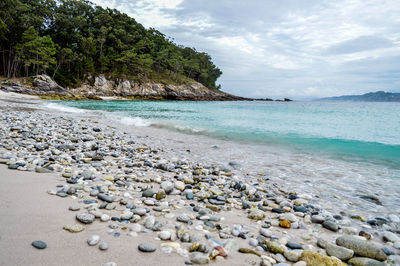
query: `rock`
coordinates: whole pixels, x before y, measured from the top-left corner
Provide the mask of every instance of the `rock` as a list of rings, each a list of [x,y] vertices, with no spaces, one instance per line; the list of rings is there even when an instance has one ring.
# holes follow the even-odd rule
[[[258,209],[254,209],[256,208],[252,209],[251,209],[248,215],[248,218],[251,219],[256,220],[260,220],[264,219],[266,214],[265,213],[265,212]]]
[[[335,222],[329,220],[325,220],[327,221],[324,221],[322,225],[323,225],[323,227],[332,231],[337,232],[339,229],[339,225]]]
[[[156,247],[152,244],[148,243],[143,243],[138,245],[138,249],[143,252],[152,252],[156,251]]]
[[[181,215],[176,218],[177,220],[177,221],[185,223],[189,223],[190,221],[190,217],[184,214],[182,215]]]
[[[254,238],[250,238],[249,243],[250,246],[254,246],[254,247],[258,245],[258,240]]]
[[[181,181],[175,181],[175,183],[174,187],[178,190],[183,191],[185,188],[185,184]]]
[[[209,257],[205,254],[200,252],[192,252],[190,256],[190,261],[194,264],[208,264],[210,261]]]
[[[143,191],[142,196],[145,197],[153,197],[154,194],[157,194],[151,189],[145,189],[147,190]]]
[[[100,236],[98,235],[93,235],[89,237],[87,241],[88,245],[93,246],[98,244],[100,240]]]
[[[307,266],[320,266],[324,265],[328,266],[346,266],[348,265],[344,263],[339,260],[313,251],[307,250],[303,252],[301,258],[300,256],[300,260],[306,262]]]
[[[285,219],[292,223],[297,222],[297,217],[292,213],[285,213],[287,214],[284,214],[279,218],[284,219]]]
[[[162,240],[170,240],[171,236],[171,232],[169,231],[164,230],[162,231],[158,234],[158,237]]]
[[[266,237],[270,237],[272,236],[272,232],[268,229],[264,228],[260,228],[260,231],[259,231],[261,235]]]
[[[328,244],[329,243],[325,240],[321,238],[320,237],[317,241],[317,246],[321,248],[326,249],[326,248]]]
[[[399,242],[400,240],[400,238],[395,234],[391,232],[387,231],[385,231],[384,233],[383,231],[382,237],[385,242]]]
[[[325,218],[319,215],[315,215],[311,216],[311,222],[314,223],[322,224],[325,220]]]
[[[160,184],[161,189],[162,189],[168,194],[172,192],[174,188],[174,184],[172,182],[168,181],[165,181]]]
[[[383,247],[382,250],[386,255],[390,256],[391,255],[395,255],[394,251],[390,249],[387,247]]]
[[[76,205],[72,205],[74,206],[70,206],[69,209],[71,211],[79,211],[80,210],[80,206]]]
[[[287,242],[286,245],[288,247],[291,249],[303,249],[302,245],[290,242]]]
[[[32,246],[38,249],[44,249],[48,246],[47,245],[45,242],[38,240],[37,241],[33,241],[32,244]]]
[[[301,250],[286,250],[283,254],[286,259],[292,262],[297,262],[300,258],[301,256],[303,251]]]
[[[82,225],[78,224],[73,224],[75,225],[67,225],[63,227],[63,229],[72,233],[76,233],[80,232],[84,230],[84,227]]]
[[[110,220],[111,219],[109,215],[105,214],[103,214],[100,216],[100,220],[103,222],[106,222]]]
[[[93,214],[85,213],[81,213],[76,215],[76,219],[82,223],[86,224],[90,224],[94,222],[95,216]]]
[[[156,200],[160,200],[165,198],[166,196],[166,192],[162,189],[158,191],[156,195]]]
[[[102,242],[99,246],[99,249],[103,251],[107,250],[108,248],[108,244],[106,242]]]
[[[224,246],[225,250],[229,253],[230,252],[235,252],[239,250],[239,245],[237,241],[233,239],[228,239],[225,245]]]
[[[273,253],[285,254],[283,253],[286,251],[286,247],[280,244],[279,242],[275,241],[266,241],[266,245],[267,245],[269,251]]]
[[[255,255],[260,257],[261,255],[260,253],[251,249],[245,248],[239,248],[239,250],[238,250],[240,253],[251,254]]]
[[[345,261],[353,257],[354,253],[354,251],[350,249],[332,244],[328,244],[326,248],[326,251],[329,256],[333,256],[341,260]]]
[[[98,195],[98,199],[105,201],[109,203],[112,203],[113,201],[113,197],[109,196],[105,194],[101,194],[103,193],[99,194]]]
[[[285,228],[290,228],[291,226],[291,225],[290,221],[289,221],[285,219],[281,219],[283,220],[280,220],[279,225],[280,227]]]
[[[154,216],[150,216],[146,218],[145,221],[145,228],[150,229],[152,229],[155,223],[155,218]]]
[[[374,243],[369,242],[362,240],[359,239],[353,236],[341,236],[336,239],[336,244],[340,246],[348,248],[353,250],[355,255],[359,255],[359,256],[371,258],[383,261],[387,259],[387,255],[382,251],[380,246]]]
[[[299,261],[295,263],[291,266],[307,266],[307,263],[303,261]]]
[[[349,264],[355,266],[384,266],[388,264],[379,261],[373,259],[362,257],[354,257],[348,261]]]

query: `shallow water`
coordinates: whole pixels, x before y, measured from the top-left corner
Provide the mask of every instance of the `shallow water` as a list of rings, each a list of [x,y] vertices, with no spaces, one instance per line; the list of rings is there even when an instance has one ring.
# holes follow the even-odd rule
[[[173,149],[171,156],[185,155],[207,163],[218,162],[225,165],[232,161],[239,163],[244,177],[257,177],[259,173],[267,174],[270,180],[300,193],[305,192],[319,197],[324,206],[331,206],[337,210],[357,213],[361,212],[368,216],[400,212],[397,201],[400,196],[400,105],[396,103],[300,102],[283,103],[267,102],[105,102],[56,102],[46,106],[52,109],[63,108],[62,112],[84,113],[83,109],[90,110],[114,125],[116,120],[125,129],[141,127],[140,133],[156,137],[149,140],[152,144],[164,145]],[[383,202],[382,206],[361,198],[365,194],[374,194]],[[189,154],[184,153],[188,149],[193,151]]]

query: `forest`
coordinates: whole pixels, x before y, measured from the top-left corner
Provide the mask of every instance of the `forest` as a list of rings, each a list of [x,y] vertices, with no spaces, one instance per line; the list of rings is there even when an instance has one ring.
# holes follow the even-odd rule
[[[81,81],[97,74],[106,74],[114,78],[124,78],[143,82],[149,80],[166,83],[180,84],[193,80],[201,83],[209,88],[221,88],[215,82],[222,73],[220,69],[214,65],[211,58],[207,53],[199,52],[194,48],[185,47],[175,44],[171,38],[153,28],[147,29],[133,18],[114,9],[105,9],[88,1],[60,0],[0,0],[0,75],[8,78],[19,77],[27,77],[39,74],[45,73],[53,77],[61,86],[77,86]]]

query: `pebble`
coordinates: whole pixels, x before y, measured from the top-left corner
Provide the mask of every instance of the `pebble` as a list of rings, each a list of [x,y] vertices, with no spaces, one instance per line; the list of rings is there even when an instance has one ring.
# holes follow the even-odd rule
[[[152,244],[147,243],[143,243],[138,245],[138,249],[143,252],[152,252],[156,251],[156,247]]]
[[[80,206],[76,205],[72,205],[74,206],[70,206],[69,209],[71,211],[79,211],[80,210]]]
[[[100,240],[100,236],[98,235],[93,235],[89,237],[87,241],[88,245],[93,246],[94,246],[98,244]]]
[[[158,234],[158,237],[162,240],[170,240],[171,236],[171,232],[169,231],[164,230],[162,231]]]
[[[387,255],[381,250],[380,246],[374,243],[361,240],[353,236],[341,236],[336,239],[336,244],[340,246],[345,247],[354,251],[354,254],[359,256],[366,257],[383,261],[387,259]]]
[[[38,240],[37,241],[33,241],[32,243],[32,247],[33,246],[38,249],[44,249],[48,246],[47,245],[45,242]]]
[[[209,257],[205,254],[200,252],[192,252],[190,256],[190,261],[195,264],[200,264],[200,265],[204,264],[208,264],[210,261]]]
[[[103,251],[104,251],[108,249],[108,243],[104,242],[102,242],[101,244],[100,242],[99,249]]]
[[[76,215],[76,219],[82,223],[86,224],[90,224],[94,222],[95,216],[93,214],[85,213],[81,213]]]
[[[82,225],[78,224],[75,224],[71,225],[65,225],[63,228],[63,229],[72,233],[76,233],[81,232],[85,229]]]
[[[350,249],[332,244],[328,244],[326,248],[326,252],[329,256],[333,256],[341,260],[345,261],[353,257],[354,253],[354,251]]]

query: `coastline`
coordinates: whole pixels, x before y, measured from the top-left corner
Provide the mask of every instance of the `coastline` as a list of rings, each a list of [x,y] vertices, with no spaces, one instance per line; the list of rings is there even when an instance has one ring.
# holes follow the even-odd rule
[[[47,264],[60,258],[60,264],[65,265],[72,264],[63,245],[53,244],[68,240],[70,251],[80,264],[83,256],[86,265],[97,265],[113,260],[119,265],[125,265],[133,258],[142,265],[158,259],[160,255],[169,259],[162,265],[174,265],[191,260],[174,252],[168,255],[163,253],[158,246],[156,253],[147,254],[137,251],[137,245],[142,242],[148,242],[160,245],[160,240],[154,239],[158,232],[140,233],[138,237],[129,237],[119,226],[120,238],[107,234],[107,224],[96,220],[93,224],[86,226],[87,230],[77,234],[71,234],[61,229],[64,224],[75,222],[75,213],[68,211],[68,206],[79,204],[82,212],[85,205],[80,202],[84,199],[97,199],[82,191],[77,191],[77,200],[68,195],[65,199],[47,194],[46,190],[54,190],[57,184],[65,184],[65,178],[59,176],[65,171],[56,172],[52,174],[40,174],[6,169],[3,165],[0,169],[0,176],[6,176],[7,187],[2,185],[3,189],[10,188],[1,194],[14,205],[10,205],[15,212],[5,223],[9,223],[24,214],[24,209],[19,205],[30,206],[38,214],[35,220],[30,222],[23,220],[15,223],[15,228],[11,227],[1,233],[1,242],[4,252],[10,248],[16,252],[5,252],[8,255],[2,258],[8,263],[14,259],[30,258],[31,263]],[[182,139],[181,133],[172,133],[166,138],[162,136],[166,129],[142,128],[116,125],[106,119],[100,119],[94,115],[78,114],[74,116],[54,112],[46,114],[52,122],[59,121],[61,127],[82,124],[90,128],[99,128],[102,136],[117,135],[121,145],[126,145],[130,140],[134,142],[129,148],[139,149],[134,158],[143,164],[122,169],[137,177],[144,176],[149,178],[155,189],[160,185],[156,179],[159,175],[167,180],[174,180],[174,174],[178,174],[183,179],[185,175],[191,176],[198,162],[222,164],[223,161],[217,163],[218,152],[210,151],[208,156],[200,145],[207,143],[208,149],[218,143],[219,148],[232,155],[232,161],[237,155],[234,149],[230,150],[230,142],[216,141],[200,136],[199,144],[194,145],[193,135]],[[264,207],[267,220],[272,221],[271,234],[282,242],[289,241],[302,244],[303,248],[324,253],[324,249],[318,248],[315,243],[319,237],[333,243],[336,236],[344,234],[353,234],[362,229],[367,229],[376,236],[373,241],[383,244],[380,238],[381,230],[377,228],[366,228],[364,223],[358,223],[345,217],[337,222],[342,228],[338,233],[330,231],[318,224],[304,222],[304,214],[290,211],[281,215],[270,211],[274,208],[293,206],[294,200],[286,200],[292,184],[285,184],[276,177],[263,178],[266,173],[251,173],[250,177],[246,177],[246,172],[233,167],[215,178],[220,187],[226,182],[238,178],[249,184],[249,188],[257,187],[256,182],[262,182],[267,191],[275,195],[272,199],[265,198],[267,203]],[[246,224],[254,237],[259,236],[260,223],[247,218],[249,209],[243,209],[239,197],[231,203],[222,205],[222,211],[214,214],[224,218],[220,223],[232,228],[234,224]],[[20,98],[16,94],[13,98],[0,96],[2,99],[7,101],[4,108],[13,115],[26,115],[26,111],[31,112],[30,116],[44,117],[47,111],[35,110],[35,104],[28,103],[31,109],[18,111]],[[217,265],[243,265],[251,262],[260,263],[260,257],[231,251],[226,259],[218,259]],[[195,218],[188,205],[189,201],[185,200],[184,192],[166,196],[172,207],[176,218],[186,212]],[[145,160],[153,161],[155,157],[168,164],[173,160],[186,160],[189,164],[187,169],[164,170],[157,167],[143,167]],[[108,166],[104,168],[101,177],[121,174],[117,167],[121,159],[125,165],[128,160],[109,157],[104,160]],[[92,234],[98,234],[107,241],[110,247],[107,251],[103,252],[86,244],[86,239]],[[297,224],[303,224],[304,228],[283,228],[275,223],[286,213],[294,214]],[[38,239],[27,239],[31,237],[40,237],[47,233],[57,241],[47,240],[49,247],[41,252],[30,246],[30,242]],[[32,188],[32,196],[50,208],[38,208],[37,202],[30,200],[29,202],[18,194],[23,183]],[[8,239],[12,245],[6,246],[3,235],[11,235],[14,231],[27,232],[19,239]],[[132,192],[137,200],[143,201],[142,192],[148,183],[144,183]],[[312,204],[319,201],[311,195],[299,195],[299,199]],[[150,211],[156,218],[165,221],[166,225],[172,225],[177,222],[165,220],[159,213]],[[241,247],[250,248],[247,240],[234,237]],[[112,211],[115,215],[119,215],[126,209],[122,204]],[[104,182],[100,177],[92,184],[90,180],[79,185],[89,186]],[[262,254],[276,259],[273,254],[253,248]],[[58,220],[49,227],[44,218]],[[208,230],[217,238],[216,231],[202,225],[204,230]],[[90,166],[90,161],[81,164],[84,169]],[[37,230],[37,235],[30,235],[28,231]],[[8,213],[6,206],[2,206],[1,212]],[[181,243],[182,247],[188,248],[190,243]],[[122,187],[116,187],[122,193],[127,190]],[[40,178],[36,180],[28,179],[31,175]],[[193,201],[200,206],[204,206],[203,202]],[[23,195],[30,196],[28,188]],[[278,204],[287,201],[289,206]],[[80,171],[72,165],[73,171]],[[143,217],[139,223],[145,222]],[[195,224],[197,219],[191,219]],[[23,265],[26,261],[20,261]],[[336,213],[333,208],[332,213]]]

